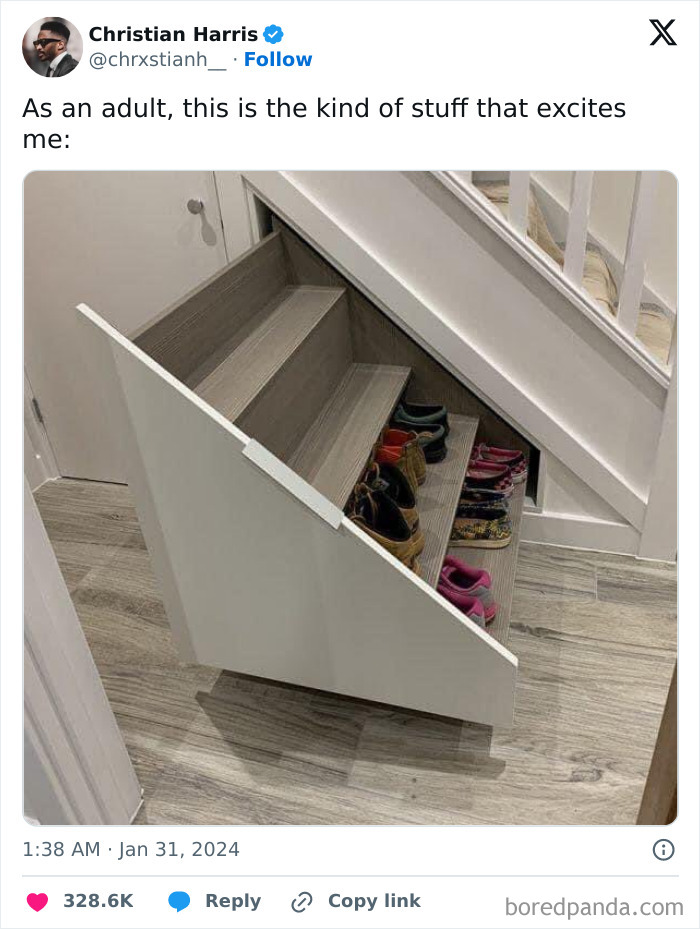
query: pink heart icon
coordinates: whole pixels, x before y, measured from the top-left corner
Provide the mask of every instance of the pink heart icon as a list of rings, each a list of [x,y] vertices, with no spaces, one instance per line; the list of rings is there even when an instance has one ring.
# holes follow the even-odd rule
[[[43,909],[48,904],[48,897],[46,893],[37,894],[31,893],[27,897],[27,903],[33,910],[37,912]]]

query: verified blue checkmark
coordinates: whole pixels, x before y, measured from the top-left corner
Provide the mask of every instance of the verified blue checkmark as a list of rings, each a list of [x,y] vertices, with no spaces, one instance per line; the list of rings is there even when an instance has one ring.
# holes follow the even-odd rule
[[[280,42],[284,35],[283,30],[279,26],[272,24],[265,28],[263,35],[265,41],[271,44],[276,44]]]

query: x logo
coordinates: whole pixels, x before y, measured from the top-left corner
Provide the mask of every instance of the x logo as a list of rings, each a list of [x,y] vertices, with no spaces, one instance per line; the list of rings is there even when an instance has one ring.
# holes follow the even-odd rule
[[[658,34],[650,44],[653,46],[658,42],[660,38],[663,38],[667,45],[678,45],[668,31],[670,27],[676,20],[672,19],[664,26],[659,19],[651,19],[650,22],[655,28]]]

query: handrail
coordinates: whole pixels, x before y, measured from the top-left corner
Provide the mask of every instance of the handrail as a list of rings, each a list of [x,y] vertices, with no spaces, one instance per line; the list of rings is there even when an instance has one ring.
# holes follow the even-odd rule
[[[666,364],[660,362],[636,336],[644,284],[645,261],[650,229],[652,225],[658,172],[638,172],[617,317],[605,312],[583,286],[591,198],[594,172],[573,171],[571,198],[563,268],[527,236],[527,225],[530,172],[509,172],[509,209],[507,218],[491,203],[473,182],[473,171],[442,171],[433,173],[441,182],[502,235],[562,291],[590,318],[594,320],[613,340],[630,354],[661,384],[667,388],[670,381],[670,370],[675,363],[674,339],[670,343]]]

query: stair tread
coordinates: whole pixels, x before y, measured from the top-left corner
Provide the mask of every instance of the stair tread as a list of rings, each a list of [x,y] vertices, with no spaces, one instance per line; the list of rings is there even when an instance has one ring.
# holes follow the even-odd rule
[[[449,554],[461,559],[472,566],[485,569],[491,574],[494,600],[499,604],[497,616],[487,628],[491,635],[506,647],[508,641],[520,535],[525,487],[523,483],[515,486],[510,506],[510,513],[513,529],[513,536],[510,545],[501,549],[482,549],[456,546],[447,550]]]
[[[465,474],[478,425],[478,418],[449,414],[450,433],[447,439],[447,455],[441,463],[428,464],[426,482],[419,487],[417,500],[421,526],[425,539],[425,548],[420,556],[421,576],[429,585],[436,587],[446,552]]]
[[[409,367],[356,363],[351,365],[340,383],[286,463],[338,507],[344,506],[368,459],[375,443],[404,390],[411,372]]]
[[[286,288],[271,301],[268,312],[263,311],[263,319],[238,346],[234,349],[194,387],[195,393],[232,421],[235,421],[257,395],[282,367],[343,295],[344,289],[303,285]]]

